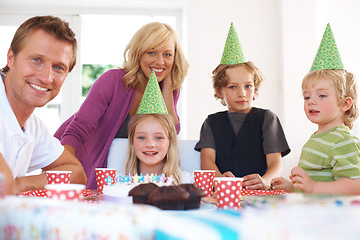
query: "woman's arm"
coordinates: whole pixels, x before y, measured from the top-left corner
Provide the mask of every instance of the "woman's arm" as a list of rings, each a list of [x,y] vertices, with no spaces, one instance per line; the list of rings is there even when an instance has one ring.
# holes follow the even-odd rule
[[[179,121],[174,100],[173,91],[174,93],[174,86],[171,78],[171,74],[169,74],[162,82],[162,93],[166,106],[168,113],[172,116],[174,123],[175,126],[178,125]]]
[[[64,123],[60,128],[55,135],[60,140],[63,145],[71,145],[75,150],[75,152],[78,151],[79,147],[86,142],[93,131],[98,125],[99,121],[104,115],[114,97],[114,91],[116,88],[115,84],[121,81],[121,75],[118,69],[114,70],[110,70],[106,72],[96,80],[84,102],[76,114],[72,117],[71,121]]]

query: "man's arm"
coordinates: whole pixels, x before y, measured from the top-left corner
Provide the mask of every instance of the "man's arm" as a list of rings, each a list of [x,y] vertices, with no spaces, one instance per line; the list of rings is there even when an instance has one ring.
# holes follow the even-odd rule
[[[31,190],[44,189],[45,185],[47,184],[47,180],[46,171],[53,170],[61,170],[72,171],[70,182],[72,183],[83,184],[85,185],[87,181],[86,175],[81,164],[68,150],[64,149],[63,153],[61,154],[59,158],[49,165],[43,168],[43,172],[41,174],[22,177],[17,177],[15,180],[15,192],[19,192]]]
[[[0,154],[0,172],[4,175],[5,179],[5,193],[11,195],[9,194],[14,194],[14,179],[10,169],[8,166],[8,165],[1,153]]]
[[[63,144],[64,148],[68,150],[72,155],[76,157],[76,152],[75,148],[70,145],[64,144],[64,146]]]

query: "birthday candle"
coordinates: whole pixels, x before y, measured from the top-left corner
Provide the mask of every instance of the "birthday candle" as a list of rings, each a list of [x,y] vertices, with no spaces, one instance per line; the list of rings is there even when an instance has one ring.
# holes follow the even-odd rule
[[[158,177],[156,173],[153,178],[153,179],[156,184],[159,180],[159,176],[160,177],[159,175]]]
[[[139,181],[139,177],[136,173],[133,177],[133,181],[134,183],[138,183]]]
[[[105,179],[108,185],[112,184],[112,182],[113,178],[109,176]]]
[[[124,180],[125,183],[129,183],[129,176],[127,175],[125,175]]]
[[[144,182],[144,177],[142,173],[141,173],[139,177],[139,181],[140,183]]]
[[[125,181],[125,176],[121,178],[121,183],[124,183]]]
[[[165,183],[166,178],[164,173],[162,173],[159,177],[159,183]]]
[[[115,179],[115,183],[120,183],[121,181],[121,175],[117,176]]]
[[[146,174],[144,177],[144,182],[147,183],[149,182],[149,174]]]
[[[169,177],[168,178],[166,183],[172,184],[174,180],[173,175],[172,175]]]
[[[133,179],[134,178],[130,175],[132,174],[127,175],[129,176],[129,183],[132,183]]]

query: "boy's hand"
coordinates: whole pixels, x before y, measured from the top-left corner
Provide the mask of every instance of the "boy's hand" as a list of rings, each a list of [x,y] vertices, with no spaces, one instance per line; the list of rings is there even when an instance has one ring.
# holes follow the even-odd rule
[[[223,176],[224,177],[235,177],[235,175],[230,171],[228,171],[224,173]]]
[[[250,190],[265,190],[269,188],[270,187],[266,185],[266,183],[262,177],[258,174],[251,174],[243,177],[243,185],[242,185],[245,189]]]
[[[305,193],[312,193],[316,184],[316,182],[310,178],[310,177],[303,169],[299,167],[296,167],[292,169],[290,179],[292,180],[294,188],[298,188],[299,189]]]
[[[294,191],[294,187],[292,182],[291,181],[286,179],[282,177],[277,177],[279,178],[273,178],[271,182],[272,190],[283,190],[287,192],[292,192]]]

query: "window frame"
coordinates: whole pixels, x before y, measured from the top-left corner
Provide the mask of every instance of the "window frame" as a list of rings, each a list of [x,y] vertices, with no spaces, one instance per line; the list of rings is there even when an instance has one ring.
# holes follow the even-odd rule
[[[20,6],[15,6],[14,4],[0,8],[0,26],[18,26],[28,18],[38,15],[52,15],[57,16],[67,21],[76,34],[78,42],[81,42],[81,15],[85,14],[100,15],[137,15],[176,16],[176,30],[182,43],[185,54],[187,49],[186,40],[186,36],[184,28],[186,25],[185,19],[186,11],[186,4],[182,3],[162,3],[161,6],[154,6],[154,2],[145,2],[115,1],[106,0],[89,4],[89,2],[80,3],[80,5],[74,7],[73,4],[66,6],[66,3],[50,3],[46,0],[42,0],[36,5],[29,4],[26,0],[15,0]],[[59,94],[61,95],[60,106],[60,122],[64,122],[69,117],[77,111],[81,105],[81,96],[82,88],[81,84],[82,78],[81,45],[79,43],[78,50],[77,63],[74,68],[65,81]],[[181,99],[178,103],[178,112],[182,119],[186,119],[186,112],[184,108],[186,105],[186,80],[182,86]],[[186,134],[186,121],[182,121],[182,129],[181,134]],[[38,4],[41,4],[41,8],[39,8]]]

